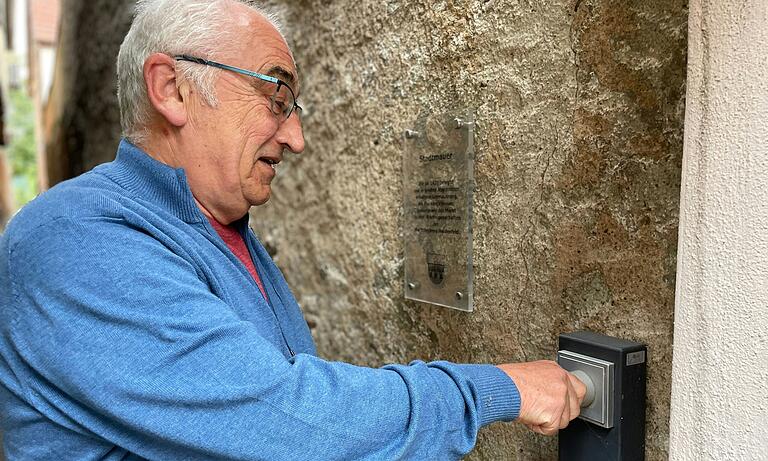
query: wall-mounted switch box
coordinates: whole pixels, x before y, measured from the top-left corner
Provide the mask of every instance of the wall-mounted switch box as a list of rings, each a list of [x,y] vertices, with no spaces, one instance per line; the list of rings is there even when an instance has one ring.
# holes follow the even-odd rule
[[[643,344],[589,332],[576,332],[561,335],[559,339],[558,363],[589,385],[591,402],[586,401],[579,418],[571,422],[568,427],[559,433],[559,461],[644,461],[645,447],[646,370],[647,348]]]
[[[587,384],[590,392],[590,400],[587,405],[583,405],[579,417],[598,426],[609,429],[613,427],[613,412],[614,402],[613,398],[614,368],[614,363],[562,349],[558,354],[558,362],[562,368],[570,372],[582,372],[576,376]]]

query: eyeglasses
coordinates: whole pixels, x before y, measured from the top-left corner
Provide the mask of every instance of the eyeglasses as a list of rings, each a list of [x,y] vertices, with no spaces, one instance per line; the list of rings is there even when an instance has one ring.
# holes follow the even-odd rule
[[[278,116],[281,122],[287,120],[296,108],[299,114],[303,109],[298,104],[294,93],[288,83],[280,79],[271,76],[258,73],[213,61],[187,55],[178,55],[173,58],[178,61],[185,61],[217,68],[237,73],[275,84],[277,85],[276,92],[270,97],[272,113]]]

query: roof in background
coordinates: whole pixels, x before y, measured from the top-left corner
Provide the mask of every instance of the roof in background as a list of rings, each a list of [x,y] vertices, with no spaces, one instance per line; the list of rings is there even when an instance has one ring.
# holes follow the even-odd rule
[[[58,31],[58,24],[60,8],[60,0],[30,0],[30,18],[32,37],[33,41],[40,43],[51,44],[55,44]]]

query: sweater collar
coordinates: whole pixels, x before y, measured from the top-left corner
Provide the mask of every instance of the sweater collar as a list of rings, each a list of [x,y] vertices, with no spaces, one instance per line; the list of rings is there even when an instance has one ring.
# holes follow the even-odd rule
[[[116,158],[110,167],[104,168],[101,172],[112,179],[129,192],[142,199],[169,211],[180,219],[189,223],[202,222],[206,219],[198,207],[191,192],[184,170],[180,168],[173,168],[153,158],[144,151],[127,140],[122,139],[119,145]]]

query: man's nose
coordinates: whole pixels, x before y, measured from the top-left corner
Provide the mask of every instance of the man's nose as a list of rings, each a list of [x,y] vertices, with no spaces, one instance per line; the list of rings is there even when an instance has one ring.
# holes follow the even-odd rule
[[[297,154],[302,152],[305,147],[302,125],[298,113],[292,113],[290,117],[283,122],[277,132],[277,141],[284,145],[292,152]]]

